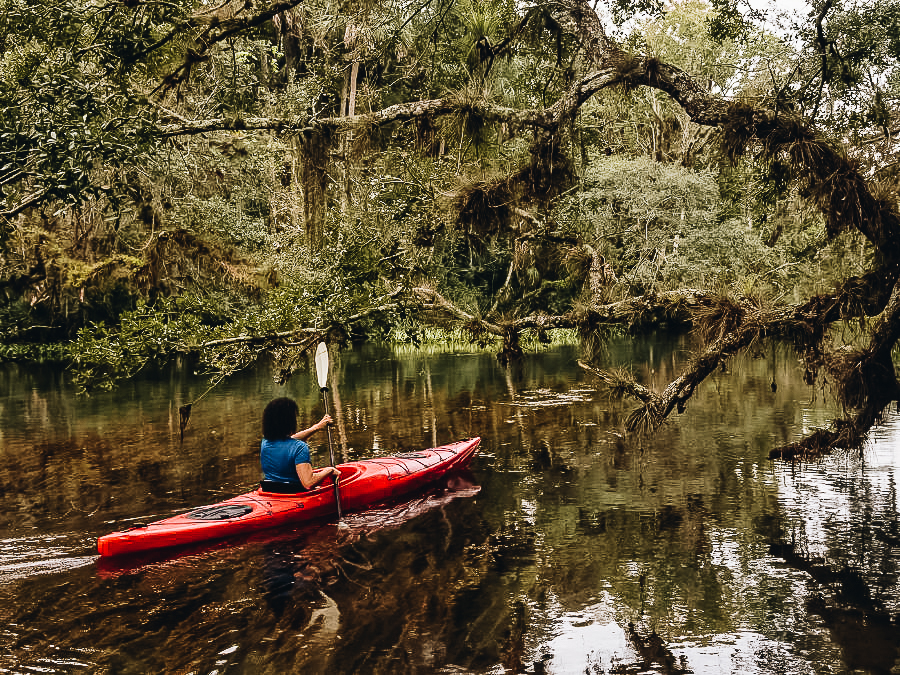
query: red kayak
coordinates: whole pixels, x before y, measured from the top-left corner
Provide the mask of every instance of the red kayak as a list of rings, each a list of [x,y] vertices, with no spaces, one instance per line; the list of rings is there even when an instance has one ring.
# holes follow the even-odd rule
[[[335,515],[336,508],[333,484],[327,482],[312,490],[294,494],[267,492],[261,488],[216,504],[199,508],[187,513],[98,537],[98,551],[101,556],[114,556],[167,547],[185,545]],[[340,497],[342,509],[349,511],[361,509],[390,500],[424,487],[442,477],[449,471],[466,467],[478,449],[481,438],[475,438],[425,450],[340,464]]]

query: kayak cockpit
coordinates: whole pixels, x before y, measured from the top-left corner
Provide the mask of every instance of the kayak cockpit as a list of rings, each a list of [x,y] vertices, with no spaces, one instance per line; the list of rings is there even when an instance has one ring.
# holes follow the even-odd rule
[[[310,490],[304,490],[294,491],[288,488],[289,484],[280,484],[268,481],[262,481],[256,493],[259,497],[278,498],[294,498],[307,496],[314,493],[318,493],[323,490],[333,490],[333,482],[327,478],[324,482]],[[359,464],[355,463],[337,465],[341,475],[339,482],[339,487],[359,476],[363,469]]]

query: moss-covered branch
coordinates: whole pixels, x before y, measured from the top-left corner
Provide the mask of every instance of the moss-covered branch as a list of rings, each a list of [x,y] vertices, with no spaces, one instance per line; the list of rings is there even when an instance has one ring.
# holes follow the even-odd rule
[[[729,358],[763,339],[788,340],[805,360],[808,380],[812,381],[820,368],[826,368],[838,384],[841,403],[859,411],[855,417],[837,423],[834,432],[817,432],[804,441],[772,451],[772,457],[790,457],[840,447],[859,447],[867,432],[880,418],[882,412],[900,393],[890,356],[891,349],[900,335],[900,293],[894,276],[874,275],[847,283],[833,295],[815,297],[800,305],[767,309],[746,298],[735,301],[722,298],[713,301],[707,296],[704,303],[691,309],[696,333],[705,338],[706,345],[683,372],[661,392],[655,392],[622,376],[621,372],[606,372],[580,362],[581,366],[593,374],[611,391],[640,399],[644,404],[629,416],[625,427],[630,431],[655,431],[675,409],[682,412],[700,384]],[[861,351],[840,350],[826,354],[823,345],[828,326],[833,322],[860,316],[882,310],[868,348]],[[889,283],[893,287],[887,303],[878,303]],[[872,302],[862,304],[863,297]]]
[[[856,412],[852,415],[835,421],[832,429],[817,431],[798,442],[777,448],[770,452],[770,458],[789,459],[816,455],[839,448],[857,449],[864,443],[867,432],[881,420],[884,410],[894,401],[900,398],[900,389],[891,355],[892,350],[900,336],[900,283],[894,289],[887,307],[881,316],[866,348],[862,350],[841,349],[828,356],[824,363],[838,389],[838,397],[844,406]]]

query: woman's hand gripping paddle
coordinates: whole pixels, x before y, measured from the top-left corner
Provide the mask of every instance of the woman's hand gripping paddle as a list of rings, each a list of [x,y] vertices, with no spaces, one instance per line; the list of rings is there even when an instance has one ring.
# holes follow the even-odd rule
[[[323,400],[325,414],[328,415],[327,389],[327,384],[329,369],[329,360],[327,347],[324,342],[320,342],[317,348],[315,356],[315,364],[318,381]],[[337,476],[334,479],[334,492],[337,510],[338,520],[338,527],[347,527],[342,521],[342,514],[338,482]],[[326,426],[331,464],[336,467],[332,441],[331,425]]]

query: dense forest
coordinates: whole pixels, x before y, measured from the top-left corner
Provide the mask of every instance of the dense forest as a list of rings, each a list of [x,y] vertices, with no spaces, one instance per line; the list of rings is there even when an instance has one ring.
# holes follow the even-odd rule
[[[816,0],[801,13],[764,12],[731,0],[516,3],[505,0],[424,0],[420,2],[69,0],[2,0],[0,88],[0,359],[65,361],[82,392],[112,386],[148,365],[185,355],[202,363],[214,382],[268,354],[282,380],[307,363],[306,353],[319,339],[421,342],[433,326],[456,331],[511,364],[560,329],[576,332],[583,346],[583,366],[610,390],[641,402],[626,424],[634,432],[651,431],[688,404],[698,385],[740,351],[774,355],[773,340],[792,345],[810,386],[831,387],[846,416],[773,457],[858,447],[899,393],[891,355],[900,333],[900,253],[896,169],[900,3]],[[694,332],[702,346],[689,368],[661,391],[650,390],[625,371],[605,372],[592,363],[610,334],[657,329]]]

